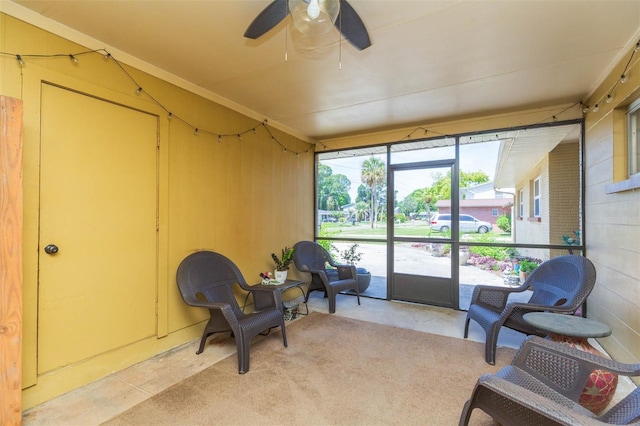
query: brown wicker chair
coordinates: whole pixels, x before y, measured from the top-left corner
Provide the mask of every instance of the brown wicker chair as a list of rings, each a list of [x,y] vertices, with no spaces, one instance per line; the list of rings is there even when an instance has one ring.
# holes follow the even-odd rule
[[[355,265],[344,265],[335,263],[327,251],[320,245],[311,241],[300,241],[294,245],[294,263],[297,269],[302,272],[306,272],[311,274],[311,281],[305,299],[305,304],[308,300],[309,296],[312,291],[324,291],[325,295],[329,300],[329,313],[335,313],[336,307],[336,295],[340,292],[346,290],[354,290],[356,294],[358,305],[360,305],[360,301],[356,269]],[[337,280],[331,280],[327,273],[326,265],[328,264],[337,269]]]
[[[589,259],[576,255],[565,255],[548,260],[535,269],[519,288],[504,288],[492,286],[476,286],[467,315],[464,330],[464,339],[468,336],[470,321],[475,320],[486,332],[485,357],[487,363],[494,365],[498,335],[502,326],[530,335],[546,336],[548,332],[536,329],[525,322],[523,318],[525,313],[543,311],[563,313],[574,313],[582,306],[595,285],[596,275],[595,267]],[[526,303],[508,302],[509,295],[526,291],[532,289],[532,295]]]
[[[535,336],[526,339],[510,366],[504,367],[494,375],[483,375],[477,382],[471,397],[464,406],[460,419],[459,425],[468,425],[473,409],[479,408],[503,425],[574,425],[615,424],[619,425],[640,424],[640,388],[637,388],[623,399],[600,415],[595,414],[577,403],[592,370],[607,370],[617,374],[631,377],[640,375],[640,364],[625,364],[605,358],[553,341]]]
[[[205,327],[197,354],[203,353],[207,337],[215,333],[230,331],[235,338],[237,348],[239,373],[243,374],[249,371],[250,351],[251,340],[257,335],[278,326],[281,328],[284,346],[287,347],[286,333],[280,294],[272,289],[260,286],[249,286],[236,266],[231,260],[220,254],[209,251],[200,251],[187,256],[180,264],[177,271],[177,284],[183,299],[190,306],[207,308],[211,316]],[[232,290],[236,284],[253,295],[255,312],[245,314],[240,307]]]

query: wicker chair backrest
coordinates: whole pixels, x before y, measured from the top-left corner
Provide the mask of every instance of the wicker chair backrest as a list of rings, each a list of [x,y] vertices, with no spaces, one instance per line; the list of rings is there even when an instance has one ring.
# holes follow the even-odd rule
[[[575,310],[579,308],[593,289],[595,283],[596,273],[595,268],[591,261],[585,257],[576,255],[566,255],[553,258],[543,263],[531,273],[525,283],[529,285],[533,292],[529,302],[542,305],[560,307]]]
[[[244,283],[244,279],[239,270],[232,261],[221,254],[209,251],[199,251],[188,256],[182,261],[177,272],[177,284],[183,299],[187,305],[203,301],[222,303],[230,305],[238,317],[243,315],[233,291],[233,287],[238,283]]]

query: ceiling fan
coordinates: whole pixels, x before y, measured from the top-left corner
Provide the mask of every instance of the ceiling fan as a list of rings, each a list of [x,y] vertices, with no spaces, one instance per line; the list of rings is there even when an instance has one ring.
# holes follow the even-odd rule
[[[283,20],[291,13],[294,18],[294,23],[300,28],[296,22],[296,17],[301,15],[298,9],[304,8],[304,18],[310,22],[318,17],[319,6],[324,7],[324,2],[329,3],[327,0],[274,0],[254,19],[245,32],[244,36],[255,40],[270,30]],[[371,46],[369,35],[363,22],[357,13],[349,3],[345,0],[335,0],[336,7],[335,9],[339,11],[332,25],[335,26],[350,43],[359,50],[363,50]],[[292,7],[297,4],[301,6]],[[339,10],[337,6],[339,3]]]

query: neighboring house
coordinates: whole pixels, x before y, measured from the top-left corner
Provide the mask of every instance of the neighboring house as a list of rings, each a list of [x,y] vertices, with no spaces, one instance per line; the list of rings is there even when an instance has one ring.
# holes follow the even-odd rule
[[[484,199],[461,199],[459,203],[459,210],[461,214],[467,214],[475,217],[480,220],[488,222],[495,225],[498,217],[504,215],[510,215],[513,202],[512,198],[490,198]],[[439,213],[451,213],[451,200],[439,200],[435,205]]]
[[[513,198],[511,194],[506,194],[502,192],[496,191],[494,187],[494,182],[491,181],[471,187],[465,188],[460,188],[460,200],[471,199],[482,199],[505,198]]]
[[[577,140],[558,140],[558,144],[547,153],[534,165],[527,165],[522,161],[514,161],[521,165],[516,174],[507,169],[498,171],[496,181],[515,188],[516,197],[512,225],[512,238],[515,243],[542,244],[563,244],[563,235],[572,236],[580,227],[579,205],[580,201],[580,168],[579,145]],[[567,253],[563,250],[521,249],[521,254],[544,259]],[[499,159],[498,164],[508,159]]]
[[[333,222],[337,221],[336,215],[337,213],[336,211],[322,210],[318,210],[318,221],[321,222]]]

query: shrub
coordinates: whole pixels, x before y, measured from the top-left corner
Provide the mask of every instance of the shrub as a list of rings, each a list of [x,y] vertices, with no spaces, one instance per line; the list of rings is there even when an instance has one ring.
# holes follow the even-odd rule
[[[497,218],[496,223],[496,224],[503,232],[507,233],[511,233],[511,217],[506,215],[502,215]]]
[[[541,262],[541,260],[529,257],[519,258],[518,261],[519,267],[521,272],[531,272],[536,268],[538,267]]]

